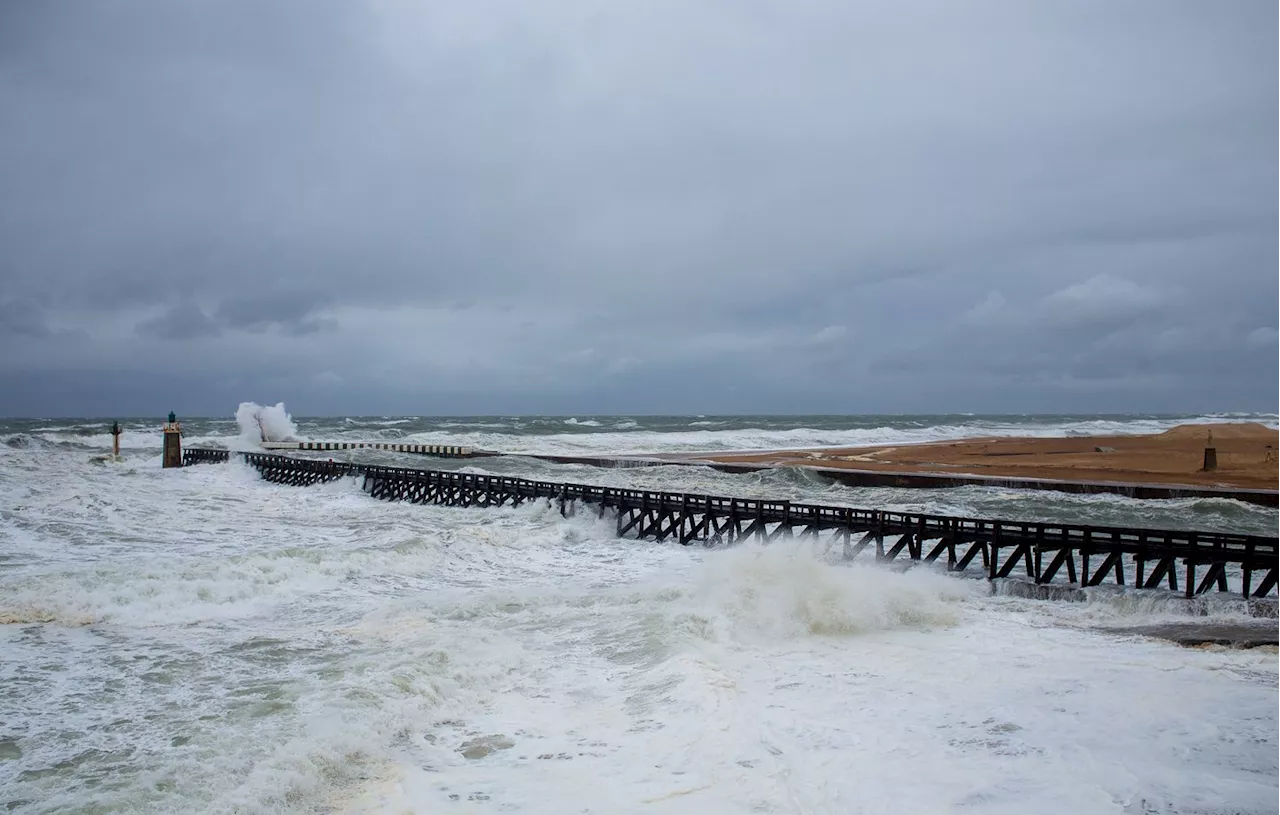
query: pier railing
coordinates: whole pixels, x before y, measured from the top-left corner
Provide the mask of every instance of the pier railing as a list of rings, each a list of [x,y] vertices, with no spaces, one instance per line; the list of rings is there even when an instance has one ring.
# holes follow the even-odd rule
[[[1179,590],[1179,574],[1186,576],[1181,589],[1189,597],[1212,590],[1229,591],[1228,572],[1244,597],[1266,597],[1277,589],[1278,543],[1276,538],[1204,531],[1162,530],[959,517],[598,486],[533,480],[514,477],[337,462],[258,453],[238,453],[268,481],[301,486],[353,476],[363,476],[363,489],[378,499],[467,507],[517,506],[533,500],[552,500],[567,517],[582,508],[594,508],[600,517],[610,510],[616,515],[617,535],[711,545],[751,539],[769,540],[792,537],[821,537],[841,545],[846,559],[856,559],[867,550],[880,562],[892,562],[900,556],[920,563],[946,562],[948,570],[963,571],[980,561],[989,579],[1025,575],[1041,585],[1059,578],[1080,586],[1095,586],[1114,580],[1116,585]],[[183,464],[225,462],[232,454],[225,450],[187,449]]]

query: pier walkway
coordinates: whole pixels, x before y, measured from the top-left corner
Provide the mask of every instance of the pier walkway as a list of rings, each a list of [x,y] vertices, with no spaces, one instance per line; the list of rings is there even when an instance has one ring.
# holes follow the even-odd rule
[[[1266,598],[1277,591],[1278,543],[1277,538],[1198,531],[1175,531],[957,517],[583,485],[498,476],[308,459],[271,454],[235,453],[271,482],[302,486],[354,476],[362,478],[363,489],[375,498],[464,507],[516,506],[534,500],[552,500],[567,517],[582,508],[615,513],[617,535],[711,545],[754,539],[767,540],[789,537],[821,538],[840,545],[848,561],[870,551],[878,562],[891,563],[897,558],[924,563],[945,562],[950,571],[962,571],[979,562],[989,579],[1024,575],[1040,585],[1060,580],[1083,587],[1111,583],[1138,588],[1181,590],[1189,597],[1215,590],[1236,592],[1247,598]],[[189,449],[183,452],[183,464],[227,462],[233,454],[227,450]]]

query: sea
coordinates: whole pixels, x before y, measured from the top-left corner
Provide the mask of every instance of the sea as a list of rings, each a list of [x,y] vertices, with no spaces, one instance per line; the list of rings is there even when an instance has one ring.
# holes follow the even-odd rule
[[[266,483],[243,462],[161,469],[162,417],[120,419],[122,457],[109,458],[111,418],[0,420],[0,811],[18,813],[686,813],[1249,814],[1278,812],[1277,649],[1189,648],[1130,632],[1134,626],[1176,620],[1245,621],[1251,612],[1242,599],[1210,596],[1190,604],[1165,592],[1099,587],[1077,602],[1031,599],[931,567],[885,569],[808,540],[712,547],[616,539],[612,518],[562,517],[554,507],[457,508],[377,502],[352,479],[304,488]],[[344,454],[362,460],[585,483],[962,515],[1277,535],[1277,510],[1221,499],[1146,500],[979,487],[920,490],[834,486],[799,468],[735,475],[689,465],[612,470],[546,463],[520,454],[688,452],[908,443],[969,437],[1156,433],[1185,422],[1258,421],[1275,428],[1276,414],[1192,416],[832,416],[290,417],[284,406],[245,404],[221,418],[182,418],[185,445],[255,450],[264,431],[277,438],[469,445],[513,455],[451,461],[368,451]]]

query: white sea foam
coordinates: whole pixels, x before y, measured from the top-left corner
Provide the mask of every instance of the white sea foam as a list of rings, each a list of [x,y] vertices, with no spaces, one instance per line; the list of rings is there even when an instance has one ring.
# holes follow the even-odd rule
[[[972,584],[918,569],[904,575],[865,565],[835,569],[824,555],[829,555],[806,541],[766,545],[746,544],[708,559],[699,587],[718,616],[735,636],[762,636],[783,641],[810,635],[848,635],[901,628],[918,629],[950,626],[957,620],[953,602],[972,595]]]
[[[130,452],[120,466],[93,466],[80,447],[43,442],[0,449],[0,802],[21,813],[97,808],[136,812],[637,812],[688,813],[793,812],[1273,812],[1276,777],[1276,667],[1274,653],[1191,650],[1099,629],[1118,620],[1166,619],[1177,608],[1098,592],[1085,604],[986,596],[984,581],[844,564],[836,552],[803,541],[719,549],[614,539],[612,518],[563,518],[547,503],[483,510],[377,502],[352,478],[304,489],[268,484],[242,463],[163,470],[153,450]],[[810,500],[828,493],[825,485],[664,468],[599,476],[676,487],[701,479],[725,494],[786,489]],[[1098,510],[1139,512],[1139,503],[1118,498]]]

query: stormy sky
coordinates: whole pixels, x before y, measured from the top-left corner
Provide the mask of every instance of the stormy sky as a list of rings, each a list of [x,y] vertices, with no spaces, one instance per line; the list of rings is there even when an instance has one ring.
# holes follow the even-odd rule
[[[615,3],[302,0],[261,2],[11,0],[0,4],[0,415],[230,415],[239,401],[284,402],[294,414],[1275,411],[1277,406],[1277,3],[1142,2],[651,0]]]

